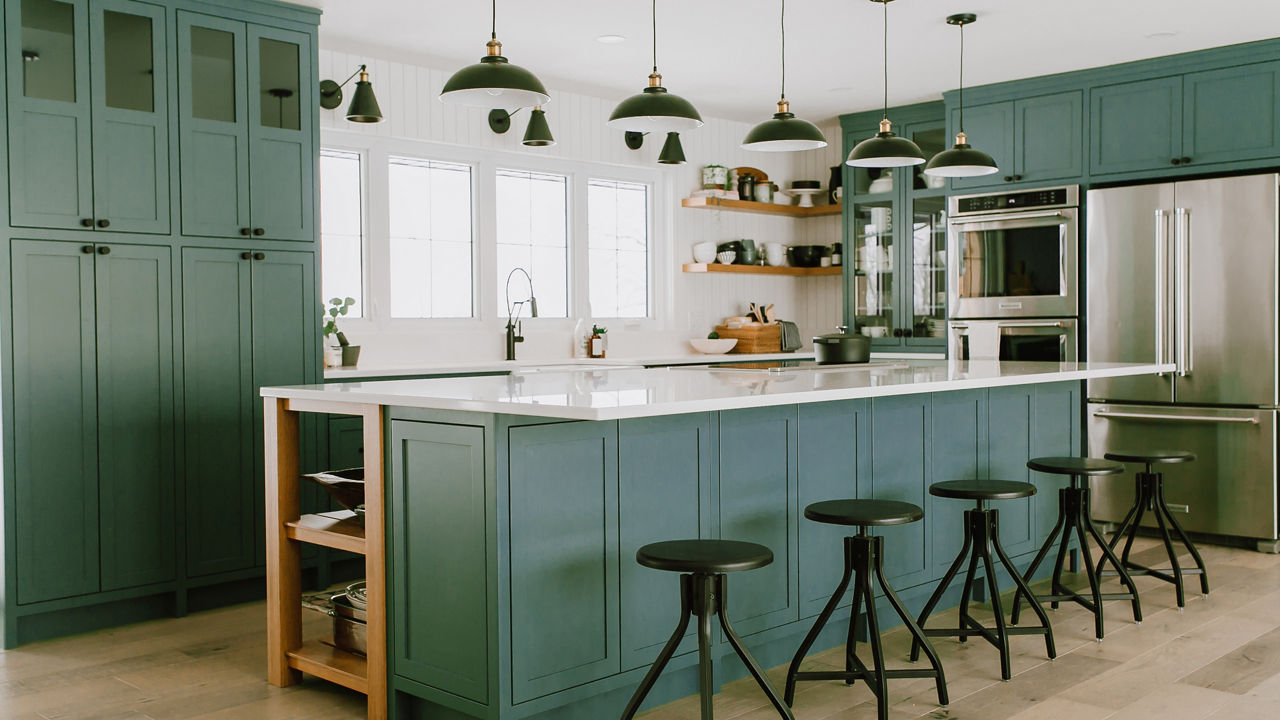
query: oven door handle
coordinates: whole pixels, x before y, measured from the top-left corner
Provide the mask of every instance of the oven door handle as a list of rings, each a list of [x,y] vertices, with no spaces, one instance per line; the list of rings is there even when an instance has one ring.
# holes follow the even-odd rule
[[[1032,321],[1026,322],[999,322],[997,327],[1001,329],[1008,328],[1065,328],[1064,322],[1059,321],[1042,321],[1040,322]]]
[[[1043,212],[1004,213],[958,218],[953,217],[949,222],[953,225],[968,225],[1014,221],[1019,225],[1051,225],[1060,224],[1070,219],[1063,211],[1045,211]],[[1027,223],[1030,219],[1038,222]]]

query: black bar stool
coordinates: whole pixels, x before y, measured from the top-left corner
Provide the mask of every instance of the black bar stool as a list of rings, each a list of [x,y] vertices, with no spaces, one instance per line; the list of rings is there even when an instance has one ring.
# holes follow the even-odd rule
[[[839,585],[799,647],[788,670],[785,692],[786,704],[792,706],[797,680],[843,680],[850,685],[858,679],[865,681],[877,697],[878,719],[888,719],[887,679],[935,678],[939,704],[947,706],[948,698],[942,665],[932,646],[886,580],[883,567],[883,537],[868,535],[868,526],[889,526],[916,522],[923,517],[923,510],[914,504],[896,501],[847,499],[818,502],[806,507],[804,514],[807,519],[823,523],[858,527],[858,534],[844,538],[845,569]],[[874,573],[888,601],[901,618],[916,642],[922,644],[933,670],[902,669],[886,670],[871,575]],[[801,662],[832,615],[851,582],[852,577],[854,582],[854,593],[846,650],[845,671],[799,671]],[[856,655],[856,620],[865,602],[866,623],[873,667],[869,669]]]
[[[731,626],[725,612],[727,585],[725,573],[755,569],[772,563],[773,555],[769,548],[755,543],[708,539],[692,539],[660,542],[643,546],[637,552],[637,563],[654,569],[683,573],[680,577],[681,599],[681,615],[675,630],[625,708],[621,718],[627,720],[634,717],[644,699],[681,643],[692,614],[698,617],[699,682],[702,720],[712,720],[713,676],[712,667],[711,618],[718,614],[721,627],[734,650],[783,718],[794,720],[793,714],[779,696]]]
[[[1101,642],[1104,636],[1103,600],[1131,599],[1134,621],[1140,625],[1142,617],[1139,595],[1132,579],[1093,522],[1090,515],[1089,488],[1080,480],[1087,476],[1119,474],[1125,470],[1121,464],[1097,458],[1061,457],[1044,457],[1029,460],[1026,467],[1040,472],[1070,476],[1070,485],[1059,490],[1059,510],[1055,525],[1029,567],[1024,577],[1028,584],[1060,535],[1061,539],[1052,577],[1051,594],[1040,596],[1040,601],[1049,601],[1056,610],[1060,601],[1071,600],[1081,605],[1094,614],[1096,641]],[[1073,531],[1079,543],[1090,591],[1089,598],[1064,587],[1061,582],[1061,575]],[[1101,593],[1098,575],[1092,562],[1087,536],[1093,536],[1102,551],[1099,567],[1107,560],[1115,567],[1121,581],[1129,590],[1125,593]],[[1023,592],[1019,590],[1015,595],[1010,623],[1017,625]]]
[[[1055,659],[1056,651],[1048,617],[1000,544],[998,534],[998,510],[985,508],[985,501],[1025,498],[1038,492],[1035,486],[1027,482],[976,479],[934,483],[930,488],[930,494],[936,497],[976,501],[976,507],[965,511],[965,525],[962,549],[939,583],[920,615],[918,623],[927,637],[956,636],[964,643],[970,635],[980,635],[999,650],[1002,680],[1008,681],[1012,677],[1008,636],[1016,634],[1044,634],[1048,658]],[[1008,627],[1005,622],[992,555],[992,550],[1013,579],[1019,592],[1027,595],[1042,624],[1038,627]],[[969,562],[959,610],[959,625],[957,629],[928,629],[923,626],[967,558]],[[995,618],[995,631],[980,624],[968,614],[971,587],[975,580],[979,560],[981,560],[990,594]],[[920,644],[913,641],[910,658],[913,662],[919,659]]]
[[[1199,575],[1203,597],[1208,597],[1209,587],[1205,564],[1194,545],[1169,510],[1164,496],[1163,473],[1153,472],[1153,465],[1189,462],[1196,460],[1194,453],[1183,451],[1156,451],[1146,452],[1107,452],[1104,457],[1114,461],[1143,463],[1146,469],[1135,474],[1135,503],[1121,522],[1108,546],[1114,550],[1121,536],[1128,534],[1120,559],[1131,575],[1149,575],[1174,585],[1179,613],[1185,606],[1184,575]],[[1171,572],[1144,566],[1130,561],[1129,555],[1143,516],[1148,510],[1155,516],[1165,548],[1171,563]],[[1196,563],[1196,569],[1181,569],[1169,530],[1171,526]],[[1098,575],[1103,575],[1101,560],[1098,567]]]

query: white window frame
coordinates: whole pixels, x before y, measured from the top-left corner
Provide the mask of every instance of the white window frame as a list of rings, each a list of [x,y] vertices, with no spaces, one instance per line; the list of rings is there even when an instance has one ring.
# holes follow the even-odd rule
[[[368,153],[366,149],[337,143],[324,143],[321,150],[331,150],[359,155],[360,171],[360,234],[361,250],[361,292],[362,296],[359,300],[362,316],[358,318],[344,319],[343,324],[351,323],[356,324],[368,319],[370,310],[369,302],[370,260],[369,256],[370,246],[369,240],[370,224],[370,169],[368,163]],[[319,260],[321,271],[323,266],[323,242],[318,242],[317,253],[321,255]],[[326,294],[321,282],[321,302],[327,304],[330,296]],[[317,214],[322,214],[323,207],[320,201],[320,195],[318,191],[316,195],[319,210]],[[323,233],[322,216],[318,225],[320,231],[317,235],[317,239]]]
[[[598,321],[613,330],[644,331],[663,330],[672,326],[673,258],[672,186],[668,175],[657,168],[583,161],[409,139],[376,136],[346,131],[323,129],[321,147],[361,153],[364,181],[362,195],[364,316],[341,323],[355,331],[395,334],[439,335],[500,330],[508,316],[497,300],[502,280],[496,277],[496,170],[503,169],[564,175],[568,178],[568,274],[569,310],[567,318],[522,318],[524,322],[543,329],[570,331],[577,318]],[[389,161],[393,155],[469,165],[472,171],[473,284],[472,318],[390,318]],[[645,318],[606,318],[589,313],[587,182],[594,179],[649,185],[649,315]]]

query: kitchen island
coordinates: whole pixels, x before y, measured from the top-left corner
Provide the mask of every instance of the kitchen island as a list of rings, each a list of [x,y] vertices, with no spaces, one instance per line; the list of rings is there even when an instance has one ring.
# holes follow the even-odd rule
[[[639,567],[634,551],[650,541],[693,537],[719,537],[759,542],[774,550],[774,564],[730,578],[729,617],[764,666],[785,663],[834,587],[841,572],[841,529],[802,521],[808,503],[844,496],[908,500],[926,509],[924,522],[885,529],[888,577],[912,609],[918,609],[954,555],[960,540],[963,504],[927,495],[934,481],[988,476],[1035,482],[1040,494],[1000,505],[1002,542],[1023,566],[1053,523],[1059,480],[1027,471],[1028,457],[1081,452],[1081,380],[1170,371],[1170,367],[1145,364],[1022,363],[892,360],[857,367],[576,369],[469,378],[360,382],[264,389],[267,437],[270,681],[295,683],[300,669],[370,693],[370,716],[438,718],[615,718],[665,640],[679,610],[675,576]],[[368,660],[302,642],[296,619],[298,543],[306,541],[366,552],[370,602]],[[335,412],[363,416],[365,444],[384,451],[366,454],[366,527],[340,516],[297,516],[297,444],[299,412]],[[696,654],[691,643],[680,651],[650,697],[650,706],[696,692]],[[815,649],[841,643],[848,619],[830,624]],[[716,666],[718,682],[746,674],[731,654]]]

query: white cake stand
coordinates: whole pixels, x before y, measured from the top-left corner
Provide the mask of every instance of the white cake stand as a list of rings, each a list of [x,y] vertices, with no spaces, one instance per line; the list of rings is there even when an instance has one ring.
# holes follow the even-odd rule
[[[825,193],[827,191],[822,188],[800,188],[802,189],[791,188],[785,192],[799,197],[798,207],[814,207],[813,196]]]

